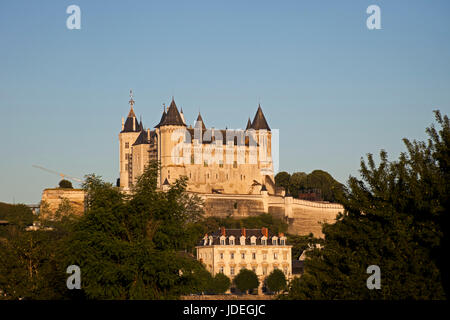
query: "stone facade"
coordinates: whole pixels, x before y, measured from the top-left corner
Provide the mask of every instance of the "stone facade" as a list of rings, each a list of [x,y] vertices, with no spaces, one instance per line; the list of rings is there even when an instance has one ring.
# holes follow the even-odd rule
[[[80,215],[84,213],[85,201],[85,192],[81,189],[72,189],[54,188],[52,189],[46,189],[43,191],[40,209],[40,214],[42,214],[44,218],[52,218],[44,215],[49,214],[54,214],[66,198],[74,211],[74,213]],[[47,213],[44,207],[44,203],[48,205],[47,209]]]
[[[120,186],[123,191],[128,192],[143,172],[149,160],[156,160],[160,162],[161,168],[158,182],[160,187],[166,182],[171,183],[181,176],[185,176],[189,178],[188,191],[204,193],[210,193],[215,192],[229,194],[259,194],[262,188],[268,189],[271,193],[275,193],[274,184],[271,144],[271,132],[260,106],[252,122],[248,121],[246,130],[223,130],[211,128],[207,130],[200,113],[193,127],[186,125],[183,112],[179,112],[173,98],[168,110],[164,109],[160,122],[155,126],[154,130],[144,129],[142,122],[138,122],[133,108],[134,100],[130,98],[130,109],[127,119],[122,121],[122,129],[119,135],[119,148]]]

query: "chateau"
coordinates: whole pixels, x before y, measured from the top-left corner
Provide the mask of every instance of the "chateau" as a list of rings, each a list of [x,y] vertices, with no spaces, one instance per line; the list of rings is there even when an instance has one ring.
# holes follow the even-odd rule
[[[158,183],[160,188],[172,183],[181,176],[189,177],[187,191],[201,193],[246,194],[260,194],[261,190],[268,190],[270,194],[275,194],[275,189],[271,151],[271,131],[260,106],[259,106],[252,122],[248,119],[246,130],[227,130],[211,128],[207,128],[199,112],[195,125],[187,126],[182,109],[179,111],[173,98],[168,109],[164,108],[160,122],[154,126],[153,130],[145,129],[142,122],[138,120],[134,111],[134,101],[130,91],[130,110],[126,119],[122,119],[122,129],[119,135],[120,155],[120,187],[125,191],[129,191],[143,172],[149,160],[159,160],[161,167]]]
[[[204,209],[206,216],[230,217],[239,218],[263,214],[270,214],[287,222],[289,226],[288,232],[293,234],[323,236],[321,222],[333,223],[338,213],[343,211],[341,204],[316,202],[298,199],[285,194],[284,189],[275,187],[272,154],[272,133],[260,105],[252,121],[248,119],[245,130],[216,129],[207,127],[200,113],[193,126],[186,123],[182,108],[179,110],[173,98],[168,108],[164,106],[160,121],[151,129],[146,129],[141,121],[137,119],[134,109],[135,102],[130,91],[129,110],[127,118],[122,120],[122,126],[119,136],[119,156],[120,176],[118,184],[123,192],[129,192],[143,171],[150,159],[160,161],[161,168],[158,179],[158,188],[165,191],[179,176],[186,176],[188,180],[187,190],[200,196],[204,201]]]

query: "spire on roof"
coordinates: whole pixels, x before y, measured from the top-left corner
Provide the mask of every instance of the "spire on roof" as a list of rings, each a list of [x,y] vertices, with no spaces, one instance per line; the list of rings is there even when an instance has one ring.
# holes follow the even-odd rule
[[[128,118],[135,117],[137,116],[135,115],[133,107],[135,102],[133,99],[133,93],[131,89],[130,91],[130,98],[129,102],[130,106],[130,110],[128,116]]]
[[[180,115],[182,119],[184,124],[186,125],[186,123],[183,111],[182,106],[181,108]]]
[[[250,118],[248,118],[247,127],[246,125],[246,130],[250,129],[252,126],[252,124]]]
[[[270,131],[270,128],[266,120],[260,105],[258,105],[258,109],[255,115],[254,119],[252,123],[252,128],[256,130],[264,129]]]
[[[166,177],[163,183],[163,185],[169,185],[168,179]]]
[[[206,130],[206,127],[203,120],[201,115],[199,111],[199,113],[197,119],[195,123],[195,128],[200,128],[201,126],[202,130]]]
[[[129,102],[130,106],[130,110],[126,120],[123,126],[122,132],[139,132],[140,130],[140,126],[139,122],[136,117],[133,106],[135,102],[133,98],[133,93],[131,89],[130,91],[130,98]]]

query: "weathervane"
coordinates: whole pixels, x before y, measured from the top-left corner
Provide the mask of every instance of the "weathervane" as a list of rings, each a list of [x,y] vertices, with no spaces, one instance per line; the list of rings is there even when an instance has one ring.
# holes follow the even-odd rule
[[[134,103],[133,97],[133,93],[131,89],[130,90],[130,101],[129,102],[131,107],[133,107]]]

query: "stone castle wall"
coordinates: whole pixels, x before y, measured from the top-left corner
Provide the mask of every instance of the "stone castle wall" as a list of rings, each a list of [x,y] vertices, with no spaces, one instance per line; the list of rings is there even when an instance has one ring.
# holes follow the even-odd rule
[[[267,192],[263,192],[259,195],[238,195],[216,194],[199,194],[203,199],[205,203],[205,212],[206,216],[242,218],[267,213],[284,220],[288,223],[288,232],[293,234],[302,235],[307,235],[311,233],[317,237],[323,237],[322,228],[321,223],[334,223],[336,217],[339,212],[343,212],[344,208],[339,204],[329,203],[322,203],[296,199],[291,197],[273,196],[267,194]]]
[[[75,214],[79,214],[80,215],[84,213],[85,192],[81,189],[69,189],[55,188],[53,189],[46,189],[43,191],[40,212],[45,215],[45,210],[43,210],[43,204],[46,203],[48,204],[48,208],[49,214],[54,214],[58,209],[61,203],[66,199],[67,199],[74,210]]]

